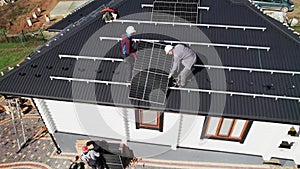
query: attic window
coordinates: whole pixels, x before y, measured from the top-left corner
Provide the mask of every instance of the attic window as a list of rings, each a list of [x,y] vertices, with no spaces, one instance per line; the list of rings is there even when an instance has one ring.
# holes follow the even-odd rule
[[[161,112],[159,112],[147,110],[138,109],[140,110],[136,110],[136,129],[144,128],[147,129],[159,130],[161,133],[163,130],[163,113]]]
[[[249,130],[251,126],[251,122],[247,120],[240,120],[227,118],[215,117],[210,117],[206,118],[205,123],[203,129],[201,138],[217,139],[219,140],[236,141],[242,143],[243,143]]]

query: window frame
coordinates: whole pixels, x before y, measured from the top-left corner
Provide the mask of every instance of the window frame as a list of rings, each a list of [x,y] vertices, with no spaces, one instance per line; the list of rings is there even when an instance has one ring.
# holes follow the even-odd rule
[[[146,123],[142,123],[142,117],[143,109],[137,109],[136,108],[135,113],[136,129],[144,129],[159,130],[157,131],[163,132],[163,127],[164,113],[162,112],[157,111],[157,125],[148,124]]]
[[[239,143],[243,144],[249,132],[252,125],[253,121],[246,120],[246,121],[240,135],[240,137],[231,137],[232,132],[233,134],[234,128],[238,119],[227,118],[221,117],[214,117],[216,118],[220,118],[215,135],[209,134],[207,133],[211,118],[212,117],[206,117],[205,120],[202,131],[200,140],[205,138],[210,139],[222,140],[229,141],[241,142]],[[228,136],[225,136],[219,135],[224,119],[232,119],[233,121],[231,125],[230,130]]]

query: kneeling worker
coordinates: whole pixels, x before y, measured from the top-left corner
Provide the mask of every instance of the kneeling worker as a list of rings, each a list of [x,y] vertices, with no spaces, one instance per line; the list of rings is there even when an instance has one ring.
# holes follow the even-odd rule
[[[179,68],[180,62],[184,65],[184,69],[180,72],[180,87],[185,87],[187,80],[188,77],[191,71],[192,66],[196,63],[197,57],[196,53],[191,49],[183,45],[179,44],[175,46],[174,47],[170,45],[166,45],[165,50],[166,54],[169,55],[174,55],[174,59],[173,64],[169,77],[170,78],[173,76],[175,71]]]

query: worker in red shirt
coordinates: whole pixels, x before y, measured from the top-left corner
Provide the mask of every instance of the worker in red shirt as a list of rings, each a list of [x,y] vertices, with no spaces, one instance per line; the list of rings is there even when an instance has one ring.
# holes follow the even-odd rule
[[[121,57],[124,58],[124,64],[125,62],[127,66],[127,70],[126,74],[127,76],[126,78],[126,82],[130,82],[132,77],[132,72],[136,56],[135,52],[137,51],[136,44],[133,42],[132,37],[136,32],[135,28],[132,26],[128,26],[126,30],[126,34],[125,32],[122,36],[121,46],[120,44]]]

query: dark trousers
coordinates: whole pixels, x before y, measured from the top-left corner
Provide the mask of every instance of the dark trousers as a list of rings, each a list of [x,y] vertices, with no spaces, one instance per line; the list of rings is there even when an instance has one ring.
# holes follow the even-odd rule
[[[126,65],[126,78],[125,76],[126,81],[129,81],[127,82],[131,81],[132,77],[132,73],[135,61],[134,55],[133,53],[128,56],[126,58],[124,55],[123,59],[124,57],[124,61],[123,61]]]
[[[91,169],[104,169],[104,168],[100,160],[100,158],[96,160],[92,160],[92,159],[88,161],[88,165],[91,167],[93,168]]]

